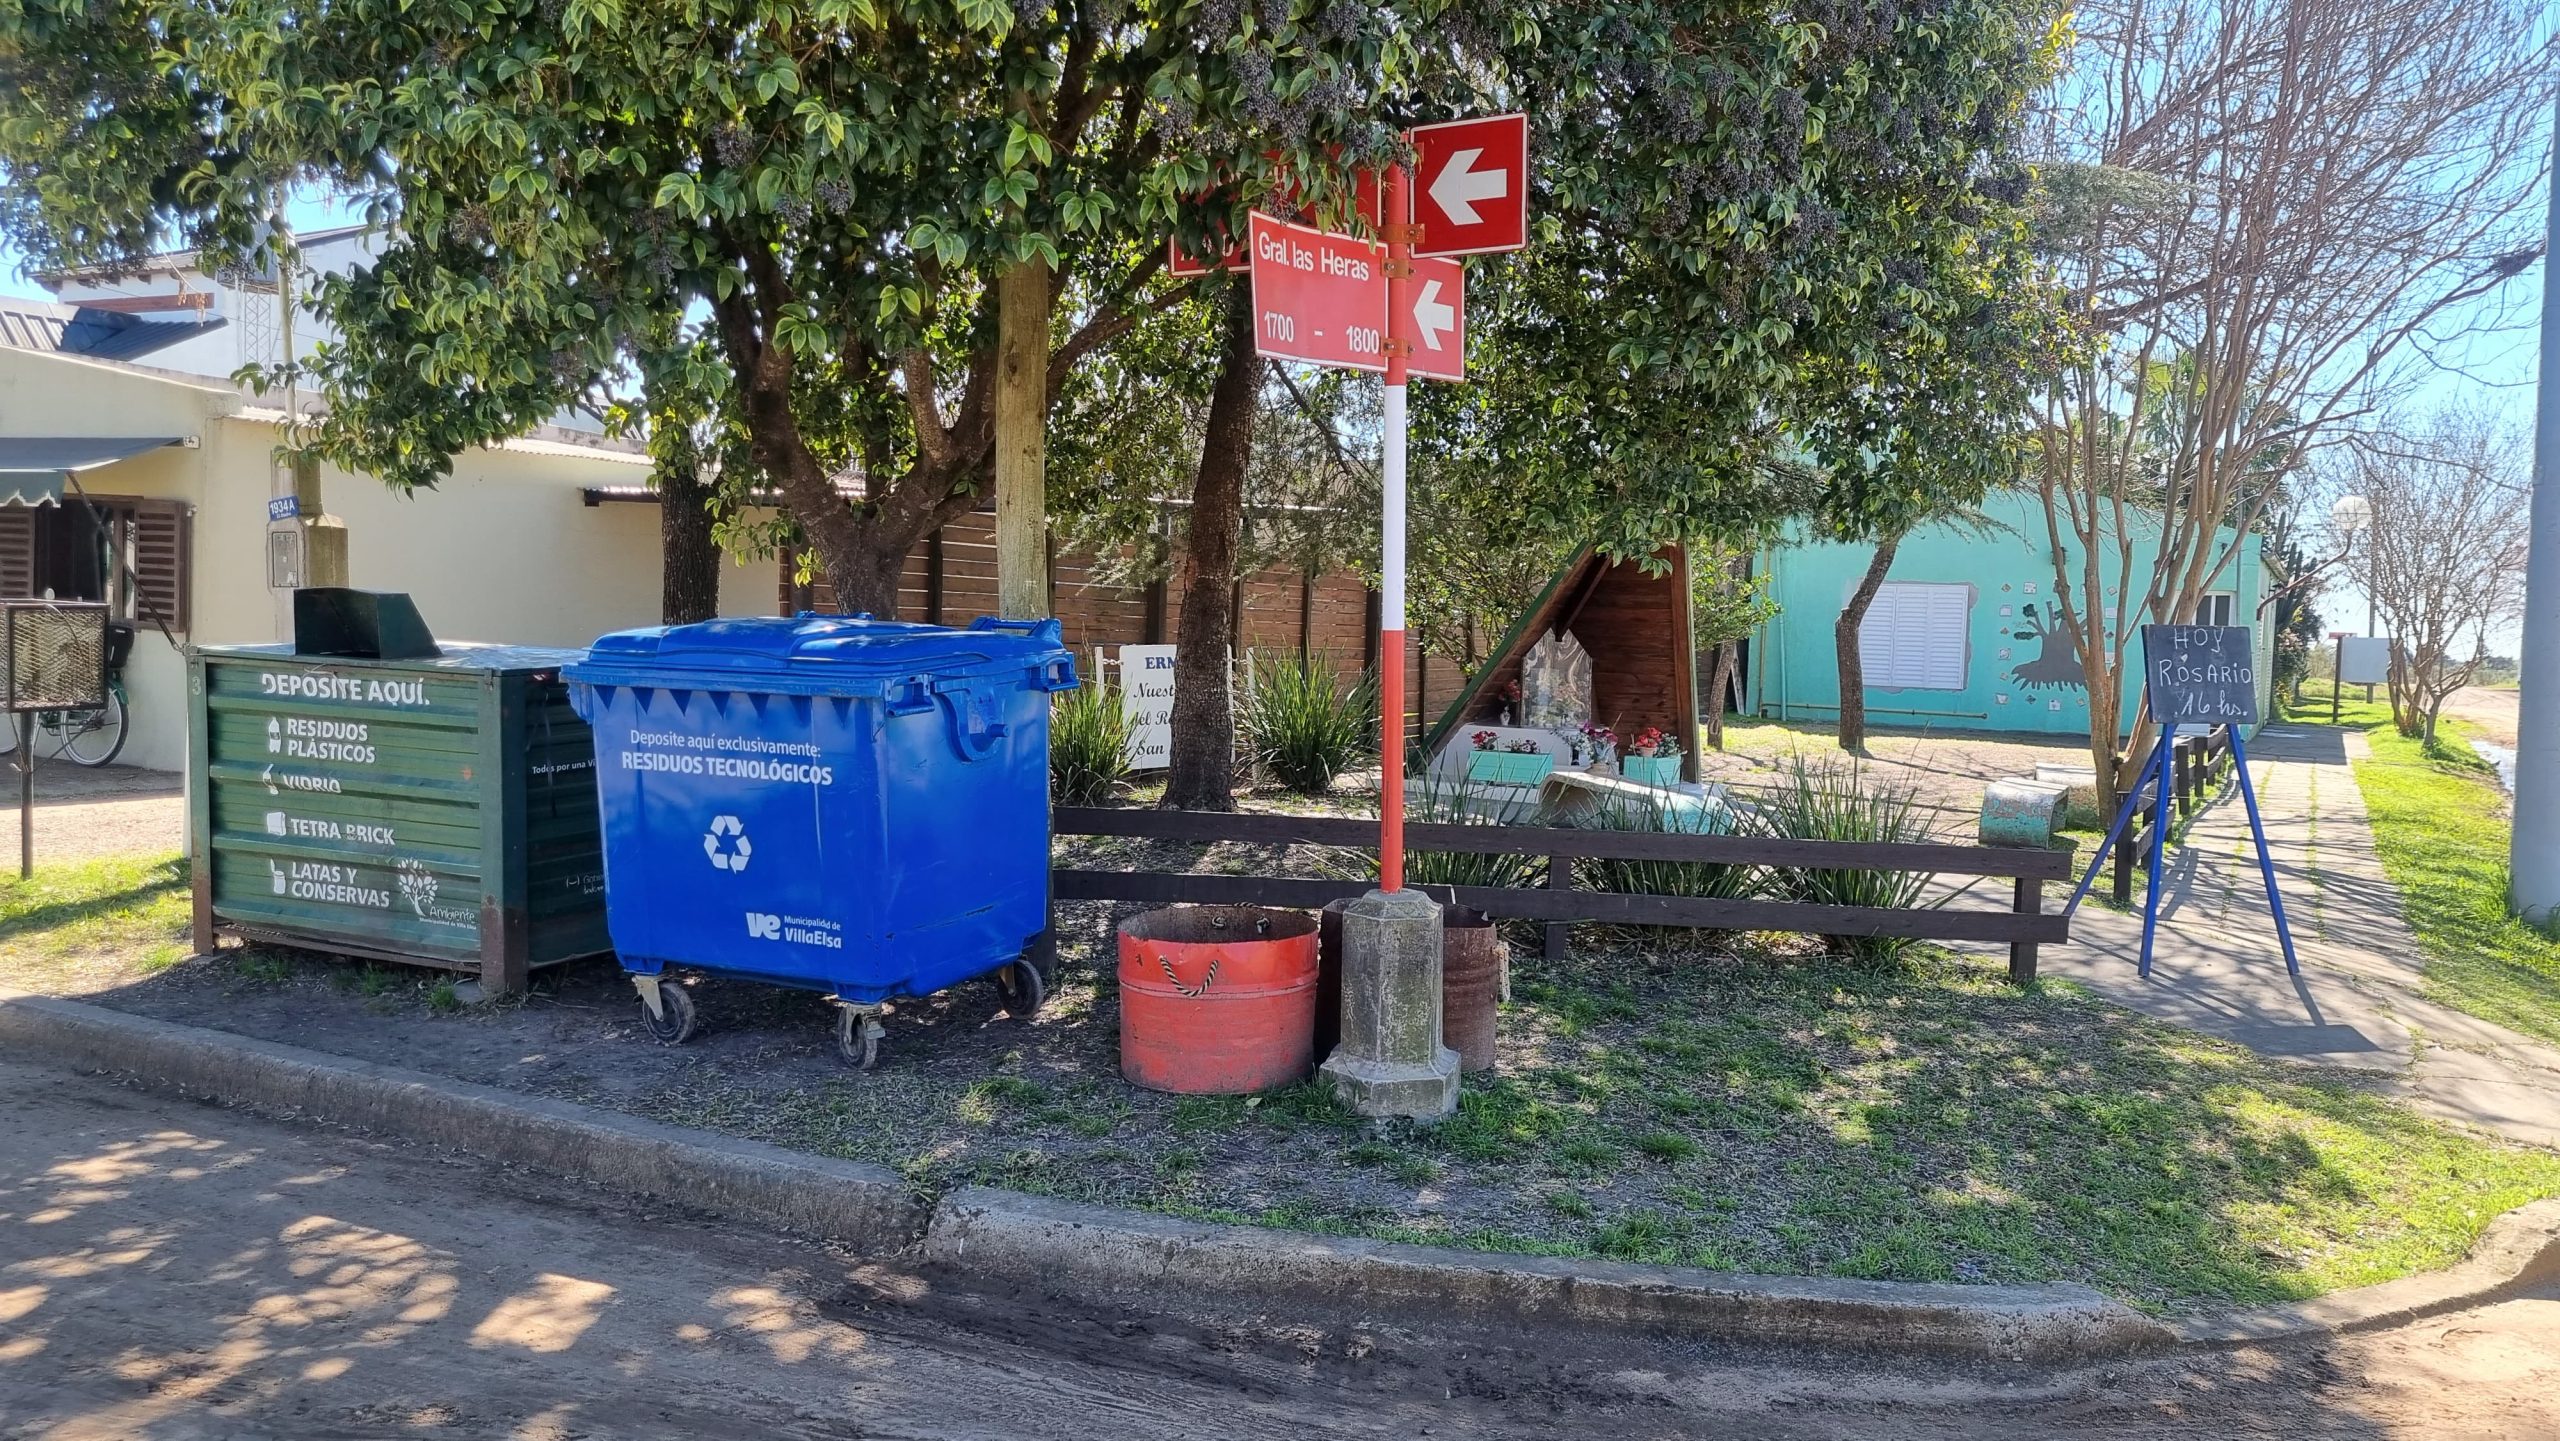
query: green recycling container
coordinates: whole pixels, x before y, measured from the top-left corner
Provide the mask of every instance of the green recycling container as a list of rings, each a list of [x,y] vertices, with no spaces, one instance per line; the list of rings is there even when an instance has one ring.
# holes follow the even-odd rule
[[[209,952],[219,934],[473,973],[492,991],[521,990],[530,969],[608,951],[593,742],[558,675],[581,651],[447,643],[436,657],[403,660],[295,655],[289,646],[201,646],[190,651],[190,814],[195,946]]]

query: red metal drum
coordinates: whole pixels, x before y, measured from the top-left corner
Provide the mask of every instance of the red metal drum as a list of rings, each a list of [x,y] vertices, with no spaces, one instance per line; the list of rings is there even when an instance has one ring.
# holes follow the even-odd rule
[[[1306,914],[1258,907],[1173,907],[1132,918],[1119,929],[1119,966],[1122,1070],[1126,1080],[1149,1089],[1188,1094],[1245,1094],[1302,1080],[1312,1069],[1318,963],[1317,922]]]

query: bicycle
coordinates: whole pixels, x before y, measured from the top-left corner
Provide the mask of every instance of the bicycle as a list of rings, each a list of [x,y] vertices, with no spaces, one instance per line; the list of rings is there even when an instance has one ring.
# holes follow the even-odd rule
[[[53,754],[94,769],[112,763],[121,752],[127,737],[129,713],[124,674],[138,633],[134,625],[124,622],[108,622],[106,639],[104,703],[99,706],[35,712],[30,716],[32,735],[40,741],[50,738]],[[0,725],[0,756],[14,755],[20,743],[20,728],[13,722]]]

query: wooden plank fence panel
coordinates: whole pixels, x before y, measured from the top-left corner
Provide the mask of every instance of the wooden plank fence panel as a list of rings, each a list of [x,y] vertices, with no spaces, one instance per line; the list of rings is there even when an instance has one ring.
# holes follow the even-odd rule
[[[1552,888],[1429,886],[1416,889],[1502,918],[1557,922],[1602,922],[1734,931],[1774,931],[1821,935],[1918,938],[1997,943],[2067,942],[2067,917],[1994,911],[1838,906],[1779,901],[1650,896]],[[1062,901],[1120,900],[1146,903],[1247,904],[1309,909],[1374,890],[1373,882],[1202,873],[1137,872],[1061,869],[1053,875],[1054,897]]]
[[[1409,849],[1477,854],[1511,854],[1633,860],[1660,860],[1820,869],[1884,870],[2055,880],[2070,877],[2073,857],[2065,852],[1942,844],[1841,842],[1764,837],[1696,835],[1541,827],[1419,823],[1406,826]],[[1054,812],[1053,829],[1061,835],[1093,835],[1211,843],[1327,845],[1374,850],[1378,832],[1375,821],[1338,817],[1063,807]]]

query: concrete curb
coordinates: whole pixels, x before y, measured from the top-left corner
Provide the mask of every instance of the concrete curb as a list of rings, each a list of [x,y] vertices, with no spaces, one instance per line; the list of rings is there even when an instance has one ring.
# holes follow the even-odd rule
[[[2163,1325],[2088,1288],[2072,1285],[1994,1287],[1753,1276],[1691,1269],[1490,1254],[1201,1223],[971,1187],[944,1198],[926,1234],[926,1259],[960,1271],[1054,1289],[1066,1286],[1123,1294],[1206,1292],[1276,1303],[1308,1303],[1363,1310],[1427,1310],[1440,1321],[1549,1323],[1713,1338],[1920,1351],[2002,1360],[2071,1361],[2165,1350],[2175,1339]]]
[[[2181,1345],[2220,1349],[2313,1336],[2371,1330],[2504,1300],[2560,1277],[2560,1198],[2519,1206],[2491,1221],[2463,1260],[2452,1267],[2290,1304],[2197,1316],[2171,1324]]]
[[[911,1246],[927,1220],[925,1208],[886,1167],[827,1159],[573,1104],[54,999],[0,992],[0,1055],[49,1057],[76,1069],[121,1074],[189,1097],[301,1115],[464,1152],[653,1199],[747,1220],[789,1233],[818,1236],[880,1253]]]
[[[2289,1305],[2160,1322],[2085,1287],[1940,1285],[1765,1276],[1473,1252],[1203,1223],[971,1187],[928,1210],[887,1167],[818,1157],[583,1106],[0,988],[0,1053],[126,1076],[165,1091],[389,1134],[884,1255],[921,1243],[926,1258],[962,1274],[1051,1290],[1127,1296],[1216,1293],[1269,1304],[1426,1313],[1439,1320],[1553,1325],[2061,1363],[2157,1352],[2176,1346],[2219,1348],[2370,1329],[2500,1300],[2560,1277],[2560,1199],[2533,1203],[2494,1220],[2463,1262],[2450,1269]]]

